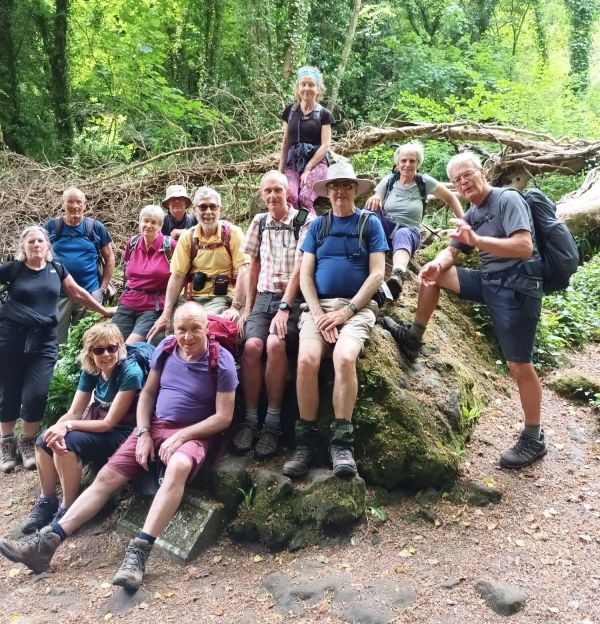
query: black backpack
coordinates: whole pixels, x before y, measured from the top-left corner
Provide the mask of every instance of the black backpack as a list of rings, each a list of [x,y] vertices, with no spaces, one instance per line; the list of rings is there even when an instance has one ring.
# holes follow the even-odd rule
[[[370,217],[374,215],[373,211],[363,210],[360,215],[356,233],[352,234],[340,234],[339,236],[358,238],[359,248],[361,252],[364,247],[364,233]],[[326,238],[330,235],[331,221],[331,209],[322,215],[320,225],[316,239],[316,243],[317,247],[321,247]],[[337,234],[332,235],[337,236]]]
[[[294,216],[291,224],[286,225],[286,224],[274,226],[275,225],[266,225],[267,218],[269,214],[268,212],[262,215],[259,221],[258,228],[258,248],[259,254],[262,241],[264,230],[283,231],[281,230],[293,231],[295,240],[298,242],[301,228],[306,224],[309,212],[305,207],[301,207]]]
[[[541,260],[544,293],[548,294],[562,290],[568,287],[571,276],[576,272],[579,264],[579,256],[575,240],[573,236],[566,225],[556,218],[556,205],[543,192],[536,188],[521,194],[529,206],[534,224],[536,241]]]
[[[423,214],[425,213],[427,202],[427,194],[425,181],[422,175],[418,171],[415,175],[415,182],[420,194],[423,206]],[[394,185],[400,179],[400,174],[394,165],[391,176],[386,185],[382,206],[382,208]]]

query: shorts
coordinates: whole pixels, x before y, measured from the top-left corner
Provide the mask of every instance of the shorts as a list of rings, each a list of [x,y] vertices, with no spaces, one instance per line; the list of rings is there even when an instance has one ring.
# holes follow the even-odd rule
[[[162,312],[153,310],[147,311],[136,311],[121,304],[119,304],[116,312],[113,318],[113,323],[117,325],[126,340],[132,334],[142,336],[144,340],[157,319]]]
[[[99,466],[103,465],[128,437],[132,433],[133,426],[116,426],[112,430],[105,432],[93,432],[75,431],[67,432],[64,439],[66,448],[77,456],[81,463],[93,462]],[[35,444],[47,453],[52,456],[53,452],[46,444],[40,435]]]
[[[369,338],[371,331],[375,325],[376,315],[368,306],[361,309],[342,326],[338,328],[339,335],[353,340],[363,347],[365,341]],[[310,339],[319,341],[323,344],[330,345],[325,340],[320,332],[317,328],[311,312],[308,309],[301,314],[299,322],[300,335],[299,336],[300,342]],[[320,299],[319,302],[325,313],[343,308],[348,305],[351,299],[341,298],[333,299]]]
[[[251,338],[257,338],[264,342],[268,339],[270,325],[272,320],[278,311],[283,294],[279,294],[268,292],[258,293],[252,311],[245,322],[244,329],[244,340]],[[297,299],[292,305],[292,309],[289,315],[287,326],[286,341],[286,349],[289,356],[297,353],[299,336],[298,324],[301,312],[300,307],[302,300]]]
[[[118,450],[112,456],[107,463],[107,467],[117,472],[129,480],[136,480],[145,470],[136,462],[136,455],[137,433],[135,429]],[[188,483],[198,474],[215,437],[204,439],[187,441],[177,449],[174,455],[181,453],[192,461],[192,470],[188,478]],[[190,426],[163,420],[154,417],[150,426],[150,432],[154,445],[155,456],[157,456],[162,443],[177,431]]]
[[[493,323],[494,331],[506,361],[518,363],[531,363],[536,331],[541,312],[541,299],[532,297],[503,286],[503,279],[487,279],[480,271],[457,267],[460,290],[459,297],[463,299],[483,303],[487,306]]]
[[[375,213],[381,222],[389,245],[392,251],[392,254],[399,250],[405,250],[411,257],[419,250],[421,243],[421,238],[419,228],[412,226],[405,226],[401,224],[397,224],[392,220],[385,216],[382,209],[380,207]]]
[[[222,312],[231,307],[232,300],[230,297],[222,296],[204,296],[200,297],[193,297],[192,300],[201,304],[204,308],[207,314],[213,314],[218,316],[222,314]],[[177,307],[188,301],[183,296],[178,299]]]

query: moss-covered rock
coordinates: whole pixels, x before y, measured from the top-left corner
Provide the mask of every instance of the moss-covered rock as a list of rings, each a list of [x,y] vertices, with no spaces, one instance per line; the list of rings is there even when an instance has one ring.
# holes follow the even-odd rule
[[[576,371],[561,371],[547,381],[547,385],[559,395],[571,400],[579,402],[588,402],[600,393],[600,378],[585,375]]]

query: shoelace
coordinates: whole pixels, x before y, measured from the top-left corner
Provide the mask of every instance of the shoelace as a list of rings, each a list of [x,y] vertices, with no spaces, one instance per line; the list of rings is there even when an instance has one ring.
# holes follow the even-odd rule
[[[334,456],[338,461],[349,461],[352,457],[352,455],[349,449],[344,448],[340,448],[335,451]]]
[[[126,555],[122,565],[122,569],[129,571],[136,571],[140,568],[144,568],[145,557],[144,553],[140,547],[134,546],[128,546],[126,550]]]

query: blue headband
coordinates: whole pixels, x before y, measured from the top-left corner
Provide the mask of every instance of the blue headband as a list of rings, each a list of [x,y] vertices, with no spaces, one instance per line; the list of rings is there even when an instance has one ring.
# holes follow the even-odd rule
[[[307,68],[298,70],[297,75],[298,80],[304,76],[308,76],[313,77],[318,87],[320,85],[321,79],[319,73],[313,69]]]

